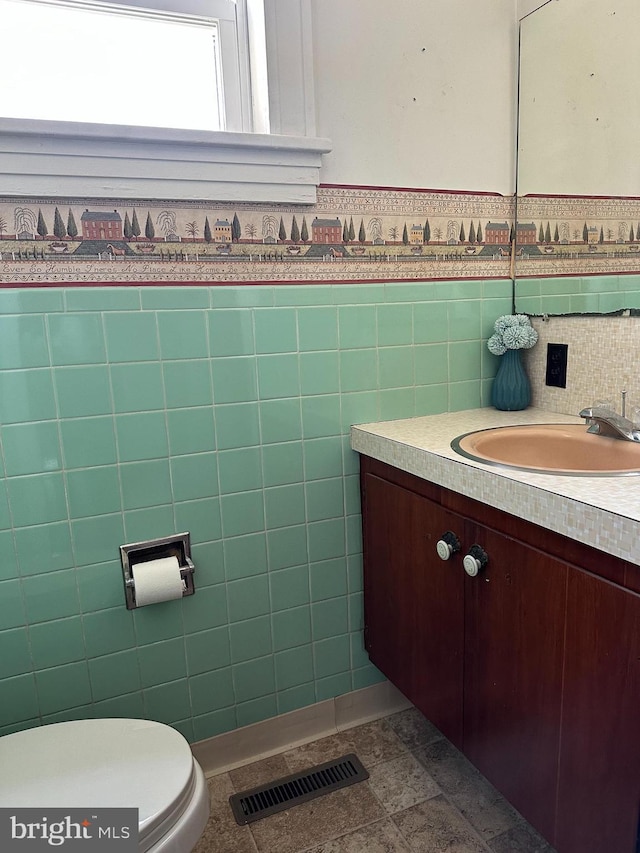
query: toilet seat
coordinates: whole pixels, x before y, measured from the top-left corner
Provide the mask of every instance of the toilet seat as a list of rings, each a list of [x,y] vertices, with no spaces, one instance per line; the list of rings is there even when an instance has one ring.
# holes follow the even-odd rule
[[[137,807],[139,811],[139,851],[190,851],[204,829],[209,811],[208,791],[202,770],[194,759],[188,744],[181,734],[167,725],[150,720],[118,719],[83,720],[42,726],[0,738],[0,805],[14,808],[29,807]],[[179,830],[182,824],[190,824],[191,846],[180,846]]]

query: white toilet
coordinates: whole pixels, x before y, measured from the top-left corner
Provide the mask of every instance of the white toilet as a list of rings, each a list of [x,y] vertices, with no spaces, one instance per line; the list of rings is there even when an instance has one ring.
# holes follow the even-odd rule
[[[0,737],[0,807],[19,808],[107,808],[126,807],[139,809],[139,853],[190,853],[201,837],[209,816],[209,793],[203,771],[195,760],[186,739],[172,727],[156,722],[132,719],[95,719],[52,724]]]

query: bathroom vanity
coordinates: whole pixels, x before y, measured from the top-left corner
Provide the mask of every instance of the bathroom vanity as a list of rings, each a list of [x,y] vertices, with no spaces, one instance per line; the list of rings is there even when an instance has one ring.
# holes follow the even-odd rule
[[[640,796],[640,536],[640,475],[621,477],[574,477],[546,475],[493,467],[459,457],[449,446],[452,439],[469,430],[513,423],[576,422],[566,416],[532,410],[510,413],[482,410],[353,427],[352,447],[360,453],[364,543],[365,643],[372,661],[474,764],[560,853],[636,853]]]

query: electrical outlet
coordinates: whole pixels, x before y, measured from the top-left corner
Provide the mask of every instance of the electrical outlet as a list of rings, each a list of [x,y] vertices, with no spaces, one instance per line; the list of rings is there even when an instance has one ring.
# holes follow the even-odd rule
[[[546,373],[546,385],[555,387],[566,388],[567,361],[568,359],[568,344],[563,344],[547,343],[547,350]]]

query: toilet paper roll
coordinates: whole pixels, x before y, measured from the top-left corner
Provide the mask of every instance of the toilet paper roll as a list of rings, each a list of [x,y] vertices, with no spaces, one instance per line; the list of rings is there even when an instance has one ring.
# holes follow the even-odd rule
[[[182,598],[184,586],[177,558],[173,556],[144,562],[132,565],[132,572],[134,581],[135,599],[137,607]]]

